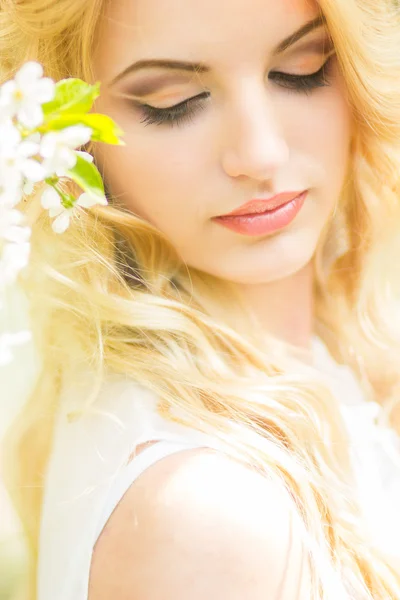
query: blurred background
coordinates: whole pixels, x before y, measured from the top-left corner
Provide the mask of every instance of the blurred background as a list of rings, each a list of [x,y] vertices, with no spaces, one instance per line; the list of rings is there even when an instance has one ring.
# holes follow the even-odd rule
[[[26,554],[22,529],[3,481],[1,469],[1,463],[3,458],[4,436],[5,431],[21,409],[28,395],[34,381],[37,368],[37,361],[32,344],[28,343],[14,349],[14,360],[10,364],[0,367],[0,600],[24,600],[24,593],[26,566]],[[5,302],[0,309],[0,334],[5,331],[16,331],[29,329],[29,322],[24,298],[17,288],[8,290]]]

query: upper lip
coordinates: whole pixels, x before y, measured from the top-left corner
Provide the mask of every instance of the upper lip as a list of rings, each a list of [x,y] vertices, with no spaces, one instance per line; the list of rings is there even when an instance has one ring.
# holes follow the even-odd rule
[[[262,213],[268,210],[272,210],[289,202],[296,198],[304,192],[303,191],[287,192],[280,193],[268,198],[258,198],[252,199],[231,212],[220,216],[235,216]]]

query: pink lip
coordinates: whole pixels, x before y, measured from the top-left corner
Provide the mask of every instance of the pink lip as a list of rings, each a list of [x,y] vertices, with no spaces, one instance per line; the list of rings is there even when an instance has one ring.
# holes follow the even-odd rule
[[[250,204],[254,213],[249,213],[250,202],[240,209],[245,214],[233,214],[217,217],[213,220],[221,225],[239,234],[250,236],[260,236],[267,235],[284,228],[292,222],[300,211],[305,201],[308,191],[304,191],[296,196],[288,195],[283,202],[283,194],[270,200],[275,200],[275,207],[271,207],[271,201],[257,201]],[[261,208],[260,202],[262,202],[263,212],[254,212],[254,208]],[[265,209],[266,203],[269,208]],[[289,196],[289,201],[286,200]]]
[[[284,192],[267,199],[253,199],[247,202],[237,209],[231,212],[220,216],[222,217],[257,214],[258,213],[262,213],[268,210],[272,210],[287,203],[296,198],[302,193],[300,190],[295,192]]]

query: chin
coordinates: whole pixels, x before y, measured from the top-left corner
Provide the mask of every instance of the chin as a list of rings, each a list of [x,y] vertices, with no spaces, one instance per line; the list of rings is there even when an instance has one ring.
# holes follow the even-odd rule
[[[206,270],[211,274],[221,279],[227,280],[238,284],[249,285],[266,284],[290,277],[303,270],[310,262],[313,258],[315,254],[317,246],[317,240],[313,241],[309,238],[301,243],[297,237],[297,241],[293,239],[280,242],[278,249],[266,248],[259,248],[256,253],[252,252],[249,256],[244,251],[239,260],[234,261],[227,260],[222,264],[214,264],[212,270]]]

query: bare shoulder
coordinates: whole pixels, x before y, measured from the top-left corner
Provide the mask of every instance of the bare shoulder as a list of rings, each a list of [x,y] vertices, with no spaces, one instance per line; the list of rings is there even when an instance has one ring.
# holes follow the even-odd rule
[[[146,470],[131,487],[115,510],[100,537],[95,548],[91,568],[89,600],[154,600],[201,600],[205,598],[248,599],[306,600],[310,599],[307,564],[300,539],[297,519],[285,494],[277,485],[239,463],[219,453],[205,449],[183,451],[165,458]]]

